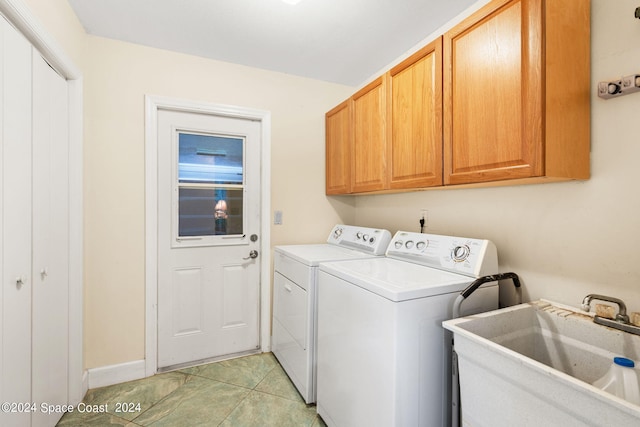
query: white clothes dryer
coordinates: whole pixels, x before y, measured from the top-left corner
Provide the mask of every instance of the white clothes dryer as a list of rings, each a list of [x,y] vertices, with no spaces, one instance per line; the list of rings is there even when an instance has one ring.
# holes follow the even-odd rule
[[[329,427],[352,427],[447,426],[449,413],[451,335],[442,328],[442,321],[451,318],[454,300],[475,278],[496,273],[498,269],[496,248],[490,241],[484,240],[398,231],[393,238],[386,252],[387,257],[335,263],[324,263],[319,266],[318,302],[317,411]],[[498,309],[498,282],[491,282],[477,290],[464,304],[464,315]]]
[[[291,245],[275,246],[274,251],[274,290],[272,332],[272,351],[300,393],[306,403],[314,403],[316,396],[316,362],[317,312],[316,308],[317,288],[317,270],[320,262],[331,261],[356,260],[383,256],[391,239],[391,233],[387,230],[345,225],[336,225],[332,230],[325,244]]]

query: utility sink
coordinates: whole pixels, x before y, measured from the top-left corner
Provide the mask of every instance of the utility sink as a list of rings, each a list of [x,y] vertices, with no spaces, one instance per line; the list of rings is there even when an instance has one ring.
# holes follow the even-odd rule
[[[593,323],[592,316],[576,309],[548,301],[542,300],[486,313],[445,321],[442,326],[453,332],[459,367],[462,426],[502,426],[640,426],[640,407],[592,386],[591,383],[605,374],[611,365],[614,357],[621,356],[640,362],[640,336]]]

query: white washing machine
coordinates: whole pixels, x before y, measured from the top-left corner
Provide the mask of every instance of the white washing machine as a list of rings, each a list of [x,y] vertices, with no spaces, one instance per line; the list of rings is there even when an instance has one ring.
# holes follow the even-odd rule
[[[498,273],[497,253],[494,243],[484,240],[398,231],[393,238],[386,252],[387,257],[321,264],[319,268],[318,306],[317,411],[329,427],[447,426],[451,409],[449,405],[451,336],[442,327],[442,321],[451,318],[454,300],[476,277]],[[466,315],[498,308],[498,282],[491,282],[480,288],[466,300],[463,310]]]
[[[391,233],[387,230],[345,225],[336,225],[332,230],[325,244],[296,245],[278,246],[274,247],[274,289],[272,335],[272,351],[300,393],[306,403],[316,402],[316,366],[317,308],[317,270],[320,262],[354,260],[383,256],[391,238]]]

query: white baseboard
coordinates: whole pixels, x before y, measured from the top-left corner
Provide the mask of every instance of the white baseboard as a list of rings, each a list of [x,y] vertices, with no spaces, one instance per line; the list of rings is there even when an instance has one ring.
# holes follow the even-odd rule
[[[145,367],[146,365],[144,360],[140,360],[114,365],[88,369],[88,388],[90,389],[112,385],[133,380],[140,379],[145,377]]]

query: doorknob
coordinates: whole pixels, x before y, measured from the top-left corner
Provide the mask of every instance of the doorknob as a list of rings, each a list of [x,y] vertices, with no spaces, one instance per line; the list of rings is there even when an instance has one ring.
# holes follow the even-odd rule
[[[250,259],[254,259],[258,257],[258,251],[256,250],[251,250],[248,257],[245,257],[242,259],[246,260]]]

